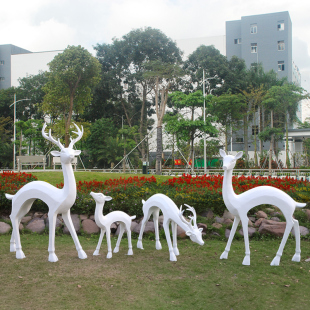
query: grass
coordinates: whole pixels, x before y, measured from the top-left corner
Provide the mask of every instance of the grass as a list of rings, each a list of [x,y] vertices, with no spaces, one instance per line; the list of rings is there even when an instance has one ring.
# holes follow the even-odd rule
[[[132,177],[137,176],[139,177],[144,176],[149,177],[153,176],[150,174],[146,175],[140,174],[133,174],[125,173],[127,174],[117,173],[113,173],[91,172],[83,172],[77,171],[79,172],[74,172],[77,183],[79,181],[86,181],[88,182],[93,180],[100,181],[104,181],[110,179],[117,179],[121,177],[124,178]],[[53,185],[59,184],[64,181],[63,180],[63,174],[60,170],[58,171],[51,171],[47,172],[41,171],[31,173],[36,176],[40,181],[46,181]],[[158,181],[158,182],[162,182],[172,177],[167,176],[162,176],[154,175]]]
[[[59,259],[58,263],[48,263],[48,235],[24,234],[21,239],[26,258],[22,260],[15,259],[15,254],[9,252],[9,235],[0,235],[0,275],[1,309],[149,309],[304,309],[310,304],[310,263],[304,261],[310,255],[309,241],[302,241],[302,263],[291,262],[295,247],[293,238],[288,241],[279,267],[271,267],[270,263],[279,245],[279,240],[251,241],[251,266],[243,266],[244,245],[243,241],[234,241],[228,260],[220,260],[219,256],[224,249],[226,242],[218,240],[205,240],[205,246],[199,246],[187,239],[178,241],[180,253],[177,262],[170,262],[166,241],[162,240],[163,250],[155,251],[155,242],[146,238],[143,242],[144,250],[136,249],[136,240],[133,240],[134,256],[127,256],[127,239],[122,240],[120,252],[113,255],[112,259],[106,259],[107,247],[104,239],[100,257],[92,255],[98,241],[98,236],[79,236],[80,241],[88,256],[86,260],[79,260],[71,237],[66,235],[56,236],[56,253]],[[112,245],[116,244],[116,239],[112,237]]]

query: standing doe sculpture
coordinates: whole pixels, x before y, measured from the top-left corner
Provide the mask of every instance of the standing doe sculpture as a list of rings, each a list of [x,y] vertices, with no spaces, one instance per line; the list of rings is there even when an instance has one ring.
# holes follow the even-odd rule
[[[177,224],[185,231],[187,236],[189,236],[192,241],[197,243],[202,246],[205,242],[202,239],[202,228],[197,228],[196,218],[196,214],[195,209],[185,204],[188,208],[186,209],[193,213],[193,217],[189,217],[191,222],[186,221],[186,220],[183,216],[182,205],[179,210],[176,205],[170,198],[163,194],[155,194],[146,201],[142,200],[144,217],[141,226],[140,233],[138,239],[137,248],[143,249],[142,240],[143,233],[147,222],[152,214],[155,228],[156,249],[159,250],[162,248],[159,239],[158,219],[160,210],[162,211],[164,219],[163,224],[164,229],[169,249],[170,257],[170,261],[177,261],[176,255],[179,255],[179,251],[177,247]],[[170,221],[172,226],[173,242],[173,247],[172,245],[169,230],[169,225]]]
[[[111,224],[117,221],[120,222],[120,231],[116,245],[113,252],[116,253],[119,251],[119,246],[124,232],[126,229],[128,241],[128,245],[129,249],[127,255],[133,255],[131,239],[131,225],[132,219],[136,219],[136,216],[131,216],[121,211],[115,211],[111,212],[105,216],[103,216],[103,207],[106,201],[112,200],[112,197],[103,195],[105,194],[91,192],[90,194],[96,202],[95,217],[95,221],[97,225],[101,228],[101,232],[98,244],[95,251],[94,251],[93,255],[99,255],[99,252],[104,235],[106,231],[107,242],[108,246],[108,251],[107,258],[112,258],[112,252],[110,234],[110,228]]]
[[[280,209],[286,219],[286,227],[279,249],[271,263],[271,266],[278,266],[286,243],[290,232],[294,225],[296,244],[295,254],[291,261],[300,262],[300,233],[298,220],[297,220],[292,217],[296,207],[302,208],[307,205],[304,203],[299,203],[293,200],[289,195],[277,188],[270,186],[262,186],[251,189],[239,195],[236,195],[233,189],[232,182],[232,172],[237,160],[242,157],[243,152],[238,152],[236,156],[226,155],[225,151],[220,150],[220,154],[223,158],[224,179],[223,180],[222,193],[225,205],[230,212],[235,216],[230,235],[225,249],[219,259],[227,259],[231,244],[238,225],[241,220],[243,230],[245,246],[245,255],[242,265],[250,265],[250,253],[248,231],[248,222],[249,220],[247,216],[248,211],[254,207],[263,204],[270,204],[274,205]]]
[[[55,140],[51,135],[51,130],[49,130],[49,136],[45,134],[46,122],[42,129],[42,136],[59,147],[62,151],[52,151],[51,155],[60,157],[64,179],[64,187],[59,189],[46,182],[40,181],[34,181],[29,183],[24,186],[14,195],[6,194],[6,198],[12,200],[12,211],[10,217],[13,228],[10,244],[10,252],[16,251],[16,258],[21,259],[25,258],[20,241],[19,226],[21,220],[24,215],[28,213],[33,203],[36,199],[40,199],[47,204],[49,209],[48,213],[49,227],[49,244],[48,248],[49,256],[48,261],[53,262],[58,261],[55,251],[55,230],[57,215],[62,213],[62,217],[74,241],[80,259],[84,259],[88,257],[83,250],[79,241],[70,216],[70,210],[76,199],[76,183],[74,173],[72,167],[72,163],[75,156],[79,155],[81,151],[73,149],[74,144],[82,138],[83,132],[83,126],[81,131],[75,123],[77,138],[71,140],[70,145],[66,148],[61,144],[60,140]]]

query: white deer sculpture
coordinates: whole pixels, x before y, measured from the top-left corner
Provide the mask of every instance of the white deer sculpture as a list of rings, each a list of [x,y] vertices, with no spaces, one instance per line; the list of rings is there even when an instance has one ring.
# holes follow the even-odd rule
[[[7,199],[12,200],[12,211],[10,217],[13,228],[10,244],[10,252],[16,252],[16,258],[21,259],[25,258],[20,241],[19,226],[21,220],[24,215],[28,213],[33,203],[36,199],[40,199],[48,205],[49,210],[48,214],[49,226],[49,244],[48,248],[49,256],[48,261],[53,262],[58,261],[55,251],[55,230],[57,215],[61,214],[64,221],[70,232],[75,244],[80,259],[84,259],[88,257],[83,250],[79,241],[70,216],[70,210],[76,199],[76,183],[74,173],[72,167],[72,163],[75,156],[79,155],[81,151],[73,149],[74,144],[82,138],[83,132],[83,126],[81,131],[76,124],[74,124],[77,130],[76,134],[78,135],[75,139],[71,139],[71,142],[68,148],[64,147],[59,140],[55,140],[51,135],[51,130],[49,130],[49,136],[45,134],[46,122],[42,129],[42,133],[43,137],[55,144],[62,150],[60,151],[52,151],[51,155],[60,157],[64,179],[64,187],[59,189],[46,182],[40,181],[34,181],[29,183],[24,186],[14,195],[6,194]]]
[[[170,261],[177,261],[176,255],[179,255],[179,251],[177,247],[177,225],[178,225],[185,230],[187,236],[189,236],[192,241],[197,243],[202,246],[205,242],[202,239],[202,228],[197,228],[196,217],[196,213],[194,208],[189,206],[185,204],[188,208],[186,209],[193,213],[193,217],[189,217],[190,221],[188,222],[183,216],[182,205],[179,210],[176,205],[170,198],[163,194],[155,194],[146,201],[142,200],[144,217],[141,226],[140,233],[138,239],[137,248],[143,249],[142,240],[144,230],[147,222],[152,214],[155,228],[155,232],[156,248],[158,250],[162,249],[161,244],[159,240],[158,219],[160,210],[162,211],[164,219],[163,224],[164,229],[169,249],[170,257]],[[173,247],[172,245],[169,230],[169,225],[170,221],[172,226],[173,242]]]
[[[233,189],[232,182],[232,172],[237,160],[242,157],[243,152],[238,152],[236,156],[226,155],[225,151],[220,150],[220,154],[223,158],[224,179],[223,180],[222,193],[225,205],[230,212],[235,216],[230,235],[225,249],[219,259],[227,259],[231,244],[238,225],[241,220],[243,230],[245,246],[245,255],[242,265],[250,265],[250,253],[248,233],[248,222],[249,220],[247,216],[248,211],[254,207],[263,204],[270,204],[274,205],[280,209],[286,219],[286,227],[279,249],[271,263],[271,266],[278,266],[286,243],[290,232],[294,225],[296,244],[295,254],[291,261],[300,262],[300,233],[298,220],[297,220],[292,217],[296,207],[301,208],[307,205],[304,203],[299,203],[295,201],[286,193],[272,186],[262,186],[251,189],[239,195],[236,195]]]
[[[91,192],[90,194],[96,202],[95,217],[95,221],[97,225],[101,228],[101,232],[98,244],[95,251],[94,251],[93,255],[99,255],[99,252],[104,235],[106,231],[107,242],[108,246],[108,251],[107,258],[112,258],[112,252],[110,236],[110,227],[112,223],[116,222],[120,222],[120,231],[116,245],[113,252],[115,253],[119,252],[119,246],[124,232],[126,229],[128,241],[128,245],[129,249],[127,255],[133,255],[131,239],[131,225],[132,219],[136,219],[136,216],[130,216],[124,212],[120,211],[115,211],[111,212],[105,216],[103,216],[103,207],[106,201],[112,200],[112,197],[103,195],[105,194]]]

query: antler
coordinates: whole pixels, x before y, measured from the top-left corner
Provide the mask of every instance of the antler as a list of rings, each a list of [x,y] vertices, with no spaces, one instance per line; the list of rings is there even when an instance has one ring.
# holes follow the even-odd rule
[[[69,147],[67,147],[72,149],[74,144],[80,140],[82,138],[83,134],[83,127],[81,124],[82,132],[79,128],[75,123],[73,123],[77,130],[77,132],[73,131],[73,133],[77,134],[79,136],[74,139],[71,139],[71,136],[70,139],[71,141]]]
[[[47,125],[45,122],[42,128],[42,136],[46,139],[55,144],[61,149],[65,148],[64,147],[61,143],[59,138],[58,141],[54,139],[51,135],[51,129],[49,129],[49,134],[47,137],[47,133],[46,135],[45,130]]]
[[[183,204],[188,207],[187,210],[192,212],[193,214],[193,216],[189,216],[190,220],[193,221],[193,224],[192,224],[195,228],[197,225],[197,221],[196,223],[197,217],[196,212],[194,208],[186,204]]]
[[[184,210],[182,210],[182,206],[181,204],[179,212],[179,216],[183,223],[184,223],[190,227],[188,228],[192,228],[191,222],[186,221],[186,220],[183,215]]]

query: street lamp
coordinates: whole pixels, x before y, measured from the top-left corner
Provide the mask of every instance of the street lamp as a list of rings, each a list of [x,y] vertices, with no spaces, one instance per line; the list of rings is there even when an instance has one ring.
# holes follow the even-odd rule
[[[204,127],[206,124],[206,115],[205,98],[205,82],[211,79],[213,79],[217,77],[217,75],[213,76],[215,77],[206,78],[205,80],[205,72],[203,68],[203,95],[204,99],[203,110],[203,115]],[[206,174],[206,132],[204,132],[204,174]]]
[[[17,101],[16,100],[16,94],[14,94],[14,102],[8,107],[12,107],[10,106],[14,105],[14,136],[13,141],[14,139],[13,157],[13,171],[15,171],[16,165],[16,143],[15,145],[16,137],[16,123],[15,125],[16,119],[16,103],[21,101],[28,100],[32,100],[30,99],[21,99]]]

